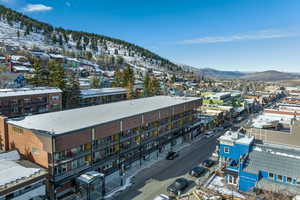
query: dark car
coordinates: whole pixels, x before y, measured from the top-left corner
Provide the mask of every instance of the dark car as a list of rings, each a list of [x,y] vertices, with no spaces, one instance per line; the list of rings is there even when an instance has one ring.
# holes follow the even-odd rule
[[[198,177],[197,178],[203,175],[206,171],[206,170],[205,168],[200,166],[195,166],[197,167],[193,167],[189,172],[189,176],[190,175],[194,177]]]
[[[175,180],[172,184],[167,187],[167,191],[172,194],[179,195],[181,194],[188,185],[188,180],[184,178],[179,178]]]
[[[204,167],[208,167],[208,168],[213,166],[214,165],[214,161],[212,160],[204,160],[202,163],[202,164]]]
[[[171,151],[170,153],[169,151],[166,157],[167,160],[172,160],[179,156],[179,153],[177,152]]]

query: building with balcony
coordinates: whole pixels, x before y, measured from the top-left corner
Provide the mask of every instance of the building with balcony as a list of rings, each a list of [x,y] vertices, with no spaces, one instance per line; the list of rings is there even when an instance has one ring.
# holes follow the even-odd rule
[[[5,138],[4,144],[7,149],[16,148],[24,156],[49,170],[49,181],[48,185],[49,197],[52,199],[61,199],[65,196],[77,192],[78,184],[77,186],[76,178],[83,174],[91,171],[95,171],[104,174],[103,193],[107,191],[106,184],[112,176],[122,176],[123,172],[135,165],[142,165],[145,159],[154,155],[170,151],[175,144],[191,137],[191,128],[197,121],[197,115],[196,111],[201,103],[201,98],[187,97],[156,96],[152,97],[130,100],[63,111],[42,114],[13,119],[1,118],[0,129],[0,135]]]
[[[58,111],[62,109],[62,91],[56,88],[40,87],[33,88],[24,88],[4,89],[0,89],[0,114],[9,117],[14,117],[42,113],[54,111]]]
[[[91,89],[81,90],[81,94],[80,105],[82,107],[96,105],[102,104],[115,102],[123,100],[126,100],[127,98],[128,91],[124,88],[103,88],[99,89]]]
[[[47,171],[35,164],[26,160],[21,159],[19,153],[15,150],[3,153],[0,153],[0,200],[6,200],[10,199],[19,200],[25,200],[34,199],[36,200],[41,199],[41,200],[45,197],[46,193],[46,186],[45,182],[46,182]]]

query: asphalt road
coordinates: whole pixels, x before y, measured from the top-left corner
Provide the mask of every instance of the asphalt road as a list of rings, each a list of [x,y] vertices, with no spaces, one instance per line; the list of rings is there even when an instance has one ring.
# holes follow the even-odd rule
[[[133,184],[130,187],[113,197],[114,200],[153,200],[157,195],[162,194],[167,194],[166,188],[177,178],[181,177],[185,177],[189,179],[190,183],[190,188],[195,185],[195,180],[187,175],[188,171],[193,167],[200,164],[204,160],[210,157],[215,149],[216,145],[217,137],[223,133],[219,133],[214,136],[208,139],[204,138],[198,141],[194,142],[189,146],[185,148],[180,151],[180,156],[172,160],[162,160],[158,162],[151,166],[151,168],[145,169],[136,175],[132,180]]]

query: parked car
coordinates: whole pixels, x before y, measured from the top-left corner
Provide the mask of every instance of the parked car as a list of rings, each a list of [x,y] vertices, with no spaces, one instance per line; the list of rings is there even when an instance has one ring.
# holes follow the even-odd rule
[[[184,189],[188,187],[188,180],[184,178],[179,178],[175,180],[172,184],[167,187],[167,191],[172,194],[179,195],[184,191]]]
[[[209,138],[213,136],[214,132],[213,131],[209,131],[205,133],[204,136],[205,138]]]
[[[167,160],[172,160],[179,156],[179,153],[177,152],[172,151],[168,152],[168,153],[166,157]]]
[[[204,160],[202,163],[203,166],[206,167],[210,168],[211,167],[214,165],[214,161],[209,159],[208,160]]]
[[[152,200],[170,200],[170,197],[166,195],[162,194],[161,194],[157,196]]]
[[[195,166],[197,167],[193,167],[189,172],[189,175],[194,177],[198,177],[197,178],[202,176],[207,171],[204,167],[200,166]]]

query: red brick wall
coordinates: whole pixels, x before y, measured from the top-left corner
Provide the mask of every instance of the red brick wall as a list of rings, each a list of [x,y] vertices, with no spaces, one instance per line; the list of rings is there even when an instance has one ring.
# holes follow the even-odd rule
[[[90,143],[92,138],[91,129],[87,129],[85,130],[84,130],[72,133],[59,136],[58,135],[55,139],[55,152],[58,152],[75,147],[79,147],[78,146],[83,144]]]
[[[151,122],[159,120],[159,111],[155,111],[151,112],[144,114],[144,123],[151,123]]]
[[[17,149],[25,158],[42,166],[46,168],[48,168],[48,153],[44,148],[45,144],[42,143],[46,141],[51,142],[51,138],[45,139],[47,138],[43,138],[44,141],[42,142],[40,138],[44,136],[38,136],[30,131],[31,130],[21,129],[24,131],[21,133],[15,132],[13,129],[14,125],[8,125],[9,139],[9,148],[12,149]],[[38,150],[37,154],[32,152],[32,148],[34,148]]]
[[[5,121],[6,119],[6,117],[2,116],[0,116],[0,150],[4,150],[4,151],[8,150],[9,146],[8,143],[9,145],[8,136],[7,125]]]
[[[126,131],[126,130],[134,128],[142,125],[142,115],[138,115],[140,116],[136,116],[132,117],[122,120],[122,131]]]
[[[98,139],[113,135],[114,135],[120,132],[120,121],[115,121],[117,122],[113,122],[99,126],[95,128],[95,139]]]
[[[63,109],[62,108],[62,94],[60,93],[52,93],[48,95],[49,102],[48,107],[49,111],[58,111],[54,109],[52,109],[52,105],[55,104],[61,105],[60,106],[59,110]],[[59,100],[53,100],[52,97],[55,96],[59,96]]]
[[[161,119],[166,118],[172,115],[172,108],[164,108],[166,109],[161,109],[160,112],[160,117]]]
[[[178,105],[174,106],[174,115],[184,112],[184,104],[180,104],[182,105]]]

